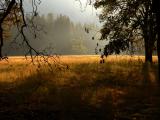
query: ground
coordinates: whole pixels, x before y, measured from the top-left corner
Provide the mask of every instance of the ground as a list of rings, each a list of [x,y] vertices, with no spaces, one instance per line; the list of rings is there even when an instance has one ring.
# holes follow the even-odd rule
[[[157,58],[154,56],[154,62],[152,65],[148,63],[144,64],[144,56],[111,56],[105,59],[105,64],[99,64],[100,58],[99,56],[61,56],[56,59],[56,63],[50,60],[51,64],[45,64],[41,63],[41,65],[30,63],[30,59],[27,60],[22,57],[10,57],[8,61],[0,61],[0,119],[5,120],[80,120],[158,120],[160,117],[160,90],[159,83],[157,80]]]

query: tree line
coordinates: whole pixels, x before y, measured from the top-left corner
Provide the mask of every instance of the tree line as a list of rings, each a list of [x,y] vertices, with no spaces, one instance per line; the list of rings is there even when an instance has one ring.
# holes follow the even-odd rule
[[[30,39],[28,41],[30,45],[38,51],[40,51],[47,50],[51,52],[48,54],[94,54],[95,52],[96,41],[92,41],[91,37],[94,33],[94,31],[90,31],[90,33],[86,34],[84,29],[87,27],[91,27],[95,29],[96,30],[98,30],[98,27],[94,24],[89,24],[75,23],[70,20],[70,18],[64,15],[54,15],[53,13],[49,13],[46,15],[37,15],[32,22],[30,20],[31,16],[26,16],[26,22],[29,26],[33,22],[36,27],[37,27],[38,31],[34,31],[34,29],[27,29],[25,32],[25,36]],[[27,47],[26,45],[21,44],[21,38],[20,36],[15,39],[15,38],[19,32],[16,27],[16,26],[13,25],[6,38],[7,40],[5,41],[4,48],[3,47],[4,54],[11,55],[23,55],[26,53]],[[6,31],[8,30],[3,30]]]

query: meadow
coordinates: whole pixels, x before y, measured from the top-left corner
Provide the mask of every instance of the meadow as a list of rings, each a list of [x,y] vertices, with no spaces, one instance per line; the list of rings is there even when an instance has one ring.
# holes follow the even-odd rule
[[[46,64],[36,65],[31,64],[31,60],[20,57],[11,57],[6,61],[0,61],[0,119],[3,120],[75,120],[158,120],[160,117],[160,89],[157,77],[157,58],[153,57],[154,61],[153,64],[144,63],[144,56],[129,56],[125,55],[121,56],[110,56],[104,59],[106,63],[100,64],[100,57],[95,55],[86,56],[62,56],[58,58],[56,68],[54,63],[50,60],[51,65],[47,66]]]

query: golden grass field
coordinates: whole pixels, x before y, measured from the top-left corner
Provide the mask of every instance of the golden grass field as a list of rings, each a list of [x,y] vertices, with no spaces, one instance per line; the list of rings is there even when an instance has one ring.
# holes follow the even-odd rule
[[[100,64],[100,56],[95,55],[81,56],[70,55],[72,56],[61,56],[56,59],[57,63],[54,63],[51,58],[49,61],[50,65],[49,66],[43,63],[40,66],[31,64],[31,59],[26,60],[24,57],[11,57],[6,61],[0,61],[0,118],[5,119],[11,119],[11,118],[23,120],[31,119],[44,120],[48,119],[59,120],[130,120],[157,120],[160,116],[160,91],[157,80],[157,57],[153,57],[154,61],[152,65],[148,63],[144,64],[144,56],[110,56],[105,59],[105,64]],[[55,64],[58,66],[55,69]]]
[[[114,69],[118,69],[119,66],[121,70],[125,69],[127,73],[128,70],[126,70],[131,68],[129,67],[134,67],[138,64],[141,68],[144,61],[144,56],[129,56],[125,55],[119,56],[110,56],[106,58],[105,59],[105,64],[101,65],[100,62],[100,56],[98,55],[70,55],[68,56],[61,56],[58,58],[54,58],[57,59],[57,60],[58,65],[60,63],[63,67],[63,65],[67,65],[71,68],[74,66],[79,66],[82,64],[85,68],[85,65],[83,64],[89,65],[93,65],[97,71],[101,71],[101,69],[106,69],[111,66],[112,66],[113,71],[114,73]],[[21,78],[26,77],[33,74],[37,72],[37,66],[32,64],[29,56],[27,60],[25,57],[9,57],[9,58],[6,62],[5,60],[0,62],[0,81],[11,82]],[[157,62],[157,58],[155,55],[152,60],[156,63]],[[42,62],[41,68],[42,66],[42,72],[44,68],[45,70],[47,66],[44,67]],[[53,63],[51,62],[53,61],[49,60],[51,64]],[[71,71],[73,70],[68,70]],[[89,71],[89,68],[88,69]]]

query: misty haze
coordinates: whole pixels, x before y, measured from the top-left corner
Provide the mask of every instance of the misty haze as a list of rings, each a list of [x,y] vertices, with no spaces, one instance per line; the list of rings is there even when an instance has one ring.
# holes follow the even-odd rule
[[[34,21],[33,21],[38,30],[38,31],[34,31],[32,28],[27,28],[25,33],[27,38],[29,38],[29,41],[31,45],[32,46],[36,49],[41,51],[45,51],[49,49],[50,53],[48,54],[71,55],[81,54],[85,55],[88,54],[92,55],[95,54],[95,50],[99,37],[100,36],[98,32],[100,28],[99,26],[97,14],[94,9],[93,6],[89,6],[85,7],[85,3],[81,4],[83,5],[81,8],[79,2],[73,0],[69,0],[67,4],[63,4],[65,0],[56,0],[52,1],[46,0],[48,1],[42,1],[42,5],[41,3],[38,10],[39,12],[38,16],[34,17]],[[25,54],[27,50],[27,46],[26,45],[22,45],[21,40],[20,40],[22,36],[18,36],[18,32],[17,27],[16,25],[11,28],[11,31],[8,36],[7,41],[4,46],[4,55],[23,55]],[[28,6],[25,8],[29,13],[33,7],[30,5],[31,1],[29,1]],[[28,20],[27,18],[26,22],[31,25],[30,21],[32,18],[32,16],[27,15]],[[85,28],[90,29],[89,33],[86,33]],[[96,40],[93,41],[92,38],[94,35]],[[38,35],[34,36],[35,32]],[[6,28],[6,33],[8,29],[9,28]]]
[[[0,120],[159,120],[160,118],[160,0],[0,0]]]

